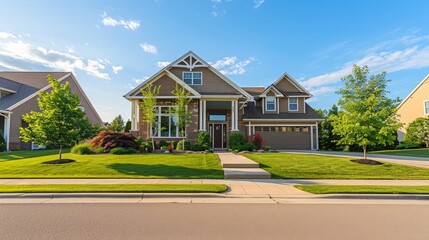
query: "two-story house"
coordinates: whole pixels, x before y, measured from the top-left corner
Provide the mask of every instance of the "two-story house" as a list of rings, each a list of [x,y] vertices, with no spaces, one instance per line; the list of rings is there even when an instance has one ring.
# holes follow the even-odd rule
[[[314,150],[318,149],[318,124],[322,119],[305,101],[313,96],[288,74],[283,75],[267,88],[261,87],[239,87],[232,81],[194,53],[190,51],[165,67],[128,93],[124,97],[132,103],[132,132],[147,140],[149,135],[157,140],[180,140],[176,117],[172,113],[171,109],[175,96],[171,93],[177,84],[181,85],[189,92],[192,99],[189,109],[192,114],[190,126],[186,130],[187,137],[190,141],[194,141],[198,131],[208,131],[212,138],[212,147],[216,149],[228,149],[228,139],[231,132],[238,131],[249,137],[257,133],[261,134],[267,145],[277,149],[301,149]],[[143,120],[144,113],[139,107],[139,101],[145,97],[141,95],[140,89],[144,88],[149,84],[160,87],[160,93],[157,97],[156,117],[154,126],[148,127]]]

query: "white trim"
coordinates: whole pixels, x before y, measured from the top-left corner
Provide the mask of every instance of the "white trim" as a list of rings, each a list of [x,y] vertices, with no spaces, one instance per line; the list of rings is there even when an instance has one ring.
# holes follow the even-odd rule
[[[314,124],[252,124],[250,125],[254,128],[255,127],[285,127],[289,126],[298,127],[304,127],[317,126]],[[249,126],[249,124],[244,125],[247,126]]]
[[[202,113],[202,101],[200,98],[199,103],[199,131],[203,131],[203,127],[202,124],[203,120]]]
[[[289,95],[286,97],[290,97],[303,98],[308,97],[308,98],[312,96],[308,95]]]
[[[279,98],[276,98],[277,104],[276,102],[277,106],[276,104],[277,114],[279,114],[280,105]]]
[[[311,140],[310,138],[311,142],[311,150],[314,150],[313,135],[313,126],[311,126],[310,129],[310,136]]]
[[[289,97],[288,100],[288,111],[291,112],[295,112],[299,111],[299,103],[298,98],[294,97],[292,98],[296,99],[296,101],[297,109],[295,110],[291,110],[290,107],[291,103],[290,102],[291,97]]]
[[[155,97],[155,99],[175,99],[178,97],[174,96],[159,96]],[[134,96],[126,98],[129,100],[144,99],[147,97],[139,96]],[[188,98],[196,99],[200,99],[202,97],[198,96],[189,96]]]
[[[10,111],[21,105],[35,97],[39,95],[39,93],[47,90],[52,87],[50,86],[52,85],[48,84],[46,86],[41,89],[30,95],[18,102],[14,104],[8,108],[6,110]],[[65,79],[71,75],[71,73],[69,73],[58,79],[58,82],[62,82]]]
[[[254,121],[261,122],[259,121],[266,122],[264,121],[273,122],[288,122],[288,121],[292,122],[307,121],[312,121],[310,122],[317,121],[322,121],[326,119],[243,119],[243,121]]]
[[[9,142],[10,144],[10,118],[11,112],[1,111],[0,110],[0,115],[4,117],[4,129],[0,129],[3,131],[3,136],[6,143],[6,151],[9,151],[10,149]]]
[[[423,85],[426,80],[429,80],[429,73],[411,92],[398,106],[397,109],[399,109],[413,94]]]
[[[248,127],[248,136],[252,136],[252,129],[251,122],[249,122]]]
[[[277,97],[270,96],[268,97],[263,98],[265,99],[265,111],[268,112],[276,112],[277,110]],[[274,98],[274,108],[273,110],[269,110],[268,107],[268,100],[269,98],[272,99]]]
[[[429,106],[427,107],[426,108],[426,103],[427,101],[429,104],[429,100],[424,100],[423,103],[423,109],[424,107],[423,112],[425,115],[429,115],[429,111],[427,112],[426,113],[426,109],[427,108],[429,109]]]
[[[189,51],[189,52],[180,57],[176,60],[173,62],[169,64],[169,66],[173,67],[184,68],[188,68],[191,72],[193,68],[198,67],[208,67],[208,63],[204,62],[206,61],[201,61],[201,59],[198,59],[196,55],[191,51]],[[186,62],[185,59],[187,58],[190,57],[190,63]],[[186,65],[179,65],[179,63],[183,63],[182,62]],[[192,61],[193,57],[196,61],[194,62]]]
[[[186,138],[187,134],[187,130],[185,127],[185,136],[180,136],[180,131],[179,126],[176,126],[176,136],[171,136],[171,129],[170,129],[172,117],[175,115],[173,114],[171,114],[171,108],[175,107],[171,105],[157,105],[153,108],[158,108],[158,112],[156,117],[158,118],[158,131],[157,136],[154,136],[152,131],[153,125],[151,124],[150,128],[150,132],[151,138]],[[168,127],[169,136],[161,136],[161,117],[163,116],[168,116],[169,118],[169,129]],[[163,107],[167,107],[170,109],[169,114],[165,113],[161,113],[161,108]]]
[[[286,77],[288,77],[288,80],[297,88],[303,92],[307,93],[310,97],[314,96],[309,92],[294,79],[286,72],[281,76],[281,77],[276,80],[273,84],[275,86],[280,82]]]
[[[206,100],[203,100],[203,131],[206,131],[207,127],[207,123],[206,119],[207,115],[206,106]]]
[[[198,86],[203,85],[203,72],[197,72],[187,71],[183,71],[182,74],[182,81],[189,85],[196,85]],[[194,73],[198,73],[201,74],[201,83],[199,84],[194,84]],[[189,84],[184,81],[184,74],[186,73],[191,73],[191,77],[192,75],[191,80],[192,82],[193,83]]]
[[[263,90],[265,91],[258,96],[261,97],[267,97],[267,94],[270,92],[268,91],[273,91],[276,97],[285,97],[285,95],[278,90],[274,85],[270,85],[266,90]]]
[[[319,150],[319,145],[318,130],[318,125],[317,121],[315,126],[316,130],[316,150]]]
[[[201,95],[201,98],[210,98],[212,101],[212,97],[214,99],[220,99],[224,100],[227,99],[231,99],[235,100],[236,99],[241,98],[244,96],[242,95]]]
[[[9,89],[1,87],[0,86],[0,91],[11,93],[16,93],[16,91]]]

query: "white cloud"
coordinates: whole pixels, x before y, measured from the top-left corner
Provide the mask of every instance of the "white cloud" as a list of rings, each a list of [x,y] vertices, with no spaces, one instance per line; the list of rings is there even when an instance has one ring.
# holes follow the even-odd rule
[[[38,70],[42,67],[52,70],[59,71],[69,71],[74,72],[77,70],[81,70],[94,77],[105,79],[110,79],[109,74],[104,72],[107,64],[105,60],[86,59],[66,52],[62,52],[38,46],[35,46],[27,42],[20,40],[12,40],[14,41],[2,42],[0,45],[0,66],[7,69],[14,70],[23,70],[36,69]]]
[[[106,26],[122,26],[126,29],[135,30],[139,28],[140,26],[140,21],[138,20],[125,20],[121,18],[122,19],[115,19],[109,16],[108,16],[106,12],[104,12],[102,16],[102,23]]]
[[[133,79],[136,84],[140,84],[149,78],[148,76],[144,76],[143,78],[137,78]]]
[[[338,84],[341,80],[341,78],[351,73],[354,64],[361,66],[367,65],[373,75],[385,71],[390,73],[408,69],[416,69],[425,67],[429,67],[429,35],[421,36],[410,36],[408,35],[394,39],[381,42],[377,44],[368,51],[361,57],[346,63],[337,70],[309,78],[309,79],[300,83],[305,87],[309,89],[314,95],[321,95],[337,90],[333,85]]]
[[[164,61],[158,61],[157,64],[157,66],[161,68],[165,67],[171,63],[172,62]]]
[[[122,70],[123,70],[123,66],[119,65],[120,66],[112,66],[112,71],[116,74],[120,73],[118,72]]]
[[[16,36],[10,33],[6,32],[0,32],[0,39],[17,38],[16,37]]]
[[[155,55],[158,53],[158,50],[156,46],[154,45],[153,45],[146,43],[141,43],[140,46],[144,51],[145,52]]]
[[[227,75],[243,75],[246,71],[246,67],[252,62],[256,59],[252,57],[242,61],[238,61],[238,57],[232,56],[234,57],[224,57],[223,59],[217,60],[214,64],[213,62],[212,66],[219,70],[222,74]]]
[[[265,1],[266,0],[254,0],[254,8],[259,8]]]

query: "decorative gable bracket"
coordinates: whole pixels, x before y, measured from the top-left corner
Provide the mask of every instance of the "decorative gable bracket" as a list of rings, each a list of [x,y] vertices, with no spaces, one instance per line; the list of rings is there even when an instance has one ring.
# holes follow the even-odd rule
[[[208,65],[206,63],[202,62],[196,58],[193,54],[189,54],[184,57],[174,62],[171,66],[173,67],[186,68],[192,71],[193,68],[198,67],[208,67]]]

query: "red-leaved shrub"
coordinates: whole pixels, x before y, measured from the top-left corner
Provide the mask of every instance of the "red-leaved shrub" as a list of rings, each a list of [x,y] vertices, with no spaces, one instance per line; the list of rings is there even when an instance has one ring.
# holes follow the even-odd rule
[[[125,133],[105,130],[100,132],[91,140],[91,144],[95,147],[103,147],[104,151],[108,152],[112,149],[118,147],[129,148],[133,148],[138,149],[139,147],[138,143],[136,142],[136,138],[129,133]]]
[[[263,148],[264,144],[265,146],[265,142],[264,140],[260,134],[255,134],[250,137],[249,142],[251,142],[255,145],[258,150]]]

